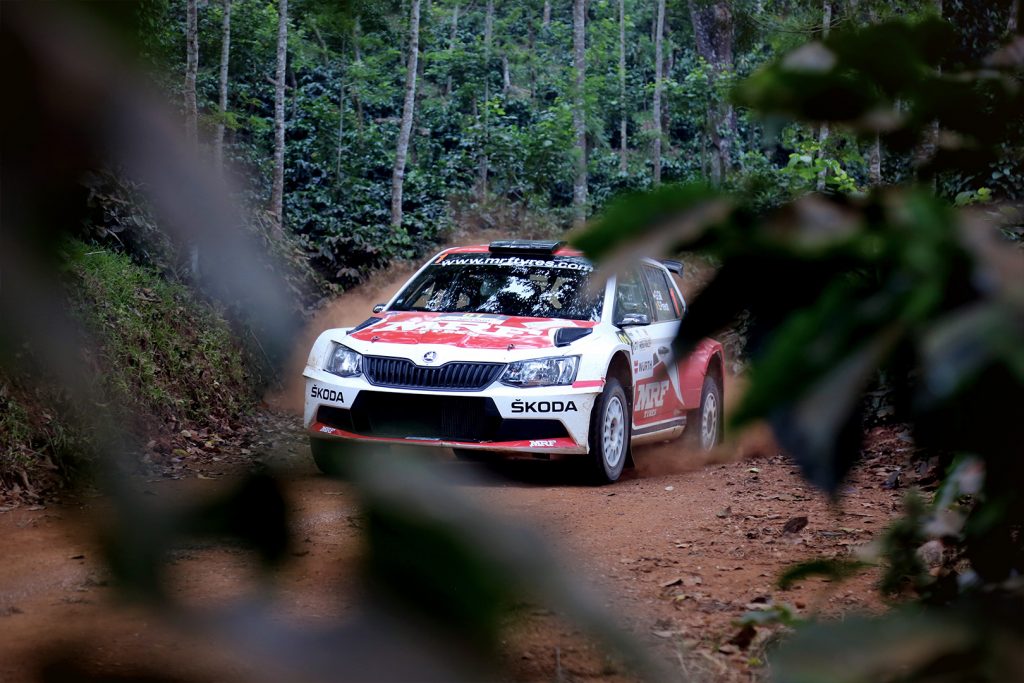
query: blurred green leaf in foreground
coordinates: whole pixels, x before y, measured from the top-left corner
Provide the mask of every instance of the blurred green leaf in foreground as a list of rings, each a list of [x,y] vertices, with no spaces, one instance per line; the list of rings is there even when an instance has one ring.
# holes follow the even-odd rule
[[[732,420],[737,427],[763,418],[809,480],[834,495],[861,453],[863,394],[881,372],[892,384],[897,419],[909,425],[916,448],[948,463],[971,462],[978,485],[957,488],[965,470],[951,465],[944,490],[931,505],[913,504],[882,542],[882,560],[889,565],[883,588],[892,594],[920,596],[884,617],[802,625],[773,658],[778,681],[1021,680],[1024,675],[1024,494],[1024,419],[1024,251],[1020,248],[1020,208],[987,190],[949,198],[936,191],[953,174],[971,174],[1021,158],[1024,129],[1024,38],[1018,36],[978,65],[954,60],[952,29],[944,21],[928,20],[915,24],[895,22],[849,31],[795,49],[741,83],[733,93],[737,102],[774,117],[829,122],[905,155],[918,149],[917,184],[842,196],[804,195],[765,215],[740,194],[722,195],[698,186],[670,187],[622,201],[575,240],[591,256],[613,263],[626,252],[700,250],[721,265],[713,279],[691,305],[674,347],[684,354],[702,337],[720,332],[744,312],[750,313],[751,384]],[[786,585],[821,571],[838,580],[858,567],[856,562],[825,560],[786,573]]]

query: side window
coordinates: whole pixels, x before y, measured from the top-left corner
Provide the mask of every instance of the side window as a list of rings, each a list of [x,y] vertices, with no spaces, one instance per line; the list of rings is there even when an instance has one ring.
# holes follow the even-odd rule
[[[615,304],[614,319],[619,321],[625,314],[643,314],[651,316],[651,310],[644,284],[639,271],[631,270],[622,274],[617,278]]]
[[[644,266],[643,270],[650,288],[655,320],[661,322],[680,319],[681,314],[680,305],[675,292],[665,273],[660,269],[648,266]]]

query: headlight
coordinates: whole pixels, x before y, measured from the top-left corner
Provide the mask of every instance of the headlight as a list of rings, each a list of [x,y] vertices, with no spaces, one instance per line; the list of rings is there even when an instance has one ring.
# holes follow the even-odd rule
[[[500,379],[503,384],[521,387],[534,387],[572,384],[576,376],[580,356],[536,359],[514,362],[509,364]]]
[[[351,377],[361,374],[361,363],[362,359],[361,355],[342,345],[336,345],[328,360],[327,364],[325,368],[328,372],[344,377]]]

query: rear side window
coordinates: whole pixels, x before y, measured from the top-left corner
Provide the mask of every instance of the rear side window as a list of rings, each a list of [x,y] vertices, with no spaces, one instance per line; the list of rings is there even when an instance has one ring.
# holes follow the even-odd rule
[[[654,319],[659,322],[676,320],[681,317],[680,306],[674,289],[669,281],[665,272],[657,268],[644,266],[643,270],[650,288],[654,313]]]

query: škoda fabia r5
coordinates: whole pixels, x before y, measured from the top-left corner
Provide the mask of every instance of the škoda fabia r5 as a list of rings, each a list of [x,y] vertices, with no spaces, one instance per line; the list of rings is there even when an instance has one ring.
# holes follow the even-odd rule
[[[592,282],[594,268],[581,254],[557,242],[501,241],[485,245],[446,249],[429,260],[388,303],[374,307],[374,315],[355,327],[326,330],[313,345],[306,368],[304,421],[317,465],[324,471],[336,471],[339,440],[414,444],[452,448],[459,458],[477,458],[500,453],[545,459],[575,455],[588,457],[599,481],[617,481],[634,445],[686,436],[696,448],[710,449],[721,439],[724,360],[721,344],[705,339],[687,359],[673,359],[671,347],[686,306],[671,274],[682,272],[680,263],[645,259],[603,283]]]

